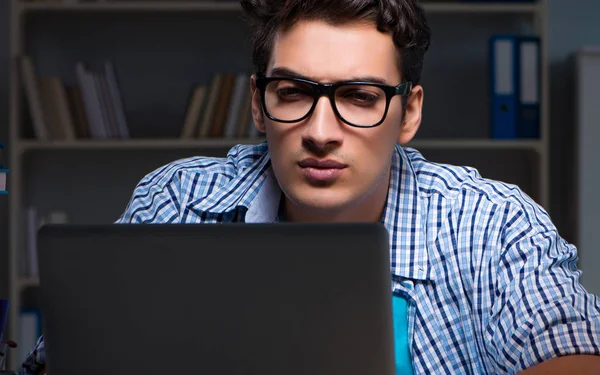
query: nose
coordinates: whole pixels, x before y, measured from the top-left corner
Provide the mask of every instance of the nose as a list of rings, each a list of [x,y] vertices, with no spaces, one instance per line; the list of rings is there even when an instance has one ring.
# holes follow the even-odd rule
[[[321,149],[329,147],[335,147],[342,143],[343,133],[342,129],[344,125],[335,114],[329,99],[323,95],[318,101],[313,112],[307,121],[304,134],[304,141],[309,143],[314,147]]]

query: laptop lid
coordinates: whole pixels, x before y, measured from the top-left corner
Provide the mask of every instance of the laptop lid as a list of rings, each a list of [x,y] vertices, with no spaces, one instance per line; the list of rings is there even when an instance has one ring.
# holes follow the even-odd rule
[[[186,224],[166,225],[114,224],[95,226],[52,225],[43,227],[38,234],[41,303],[48,375],[121,375],[140,374],[151,375],[183,373],[265,375],[395,374],[388,231],[380,224],[285,224]]]

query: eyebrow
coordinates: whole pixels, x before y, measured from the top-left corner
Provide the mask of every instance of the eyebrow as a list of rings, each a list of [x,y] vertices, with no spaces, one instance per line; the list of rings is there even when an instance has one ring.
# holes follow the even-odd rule
[[[312,81],[317,81],[313,78],[294,71],[288,68],[282,67],[274,67],[271,72],[271,76],[276,77],[284,77],[297,78]],[[390,84],[386,80],[380,77],[372,76],[355,76],[344,79],[344,81],[367,82],[386,84]]]

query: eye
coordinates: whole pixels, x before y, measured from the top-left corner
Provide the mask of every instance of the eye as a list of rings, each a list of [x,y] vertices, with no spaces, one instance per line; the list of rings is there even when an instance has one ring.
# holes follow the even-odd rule
[[[311,89],[305,85],[295,82],[285,81],[281,81],[273,85],[273,92],[280,101],[293,101],[304,100],[310,96],[312,99]]]
[[[369,106],[374,104],[382,97],[378,92],[361,89],[353,89],[351,90],[347,90],[341,94],[344,100],[356,105],[365,106]]]
[[[356,91],[346,94],[346,97],[355,100],[365,102],[371,102],[377,100],[379,97],[377,95],[366,92]]]
[[[276,91],[277,96],[282,99],[287,100],[292,100],[292,99],[300,97],[304,95],[298,88],[290,86],[291,87],[286,87],[278,88]]]

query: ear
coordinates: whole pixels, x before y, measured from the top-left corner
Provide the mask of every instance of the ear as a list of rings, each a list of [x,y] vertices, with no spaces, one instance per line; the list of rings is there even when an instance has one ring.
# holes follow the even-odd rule
[[[250,79],[251,93],[251,102],[252,116],[255,127],[261,132],[265,134],[264,115],[262,109],[260,92],[256,86],[256,76],[257,75],[253,74]]]
[[[406,110],[398,137],[398,143],[405,144],[411,141],[415,135],[421,123],[422,117],[423,93],[423,87],[418,85],[413,88],[407,100]]]

